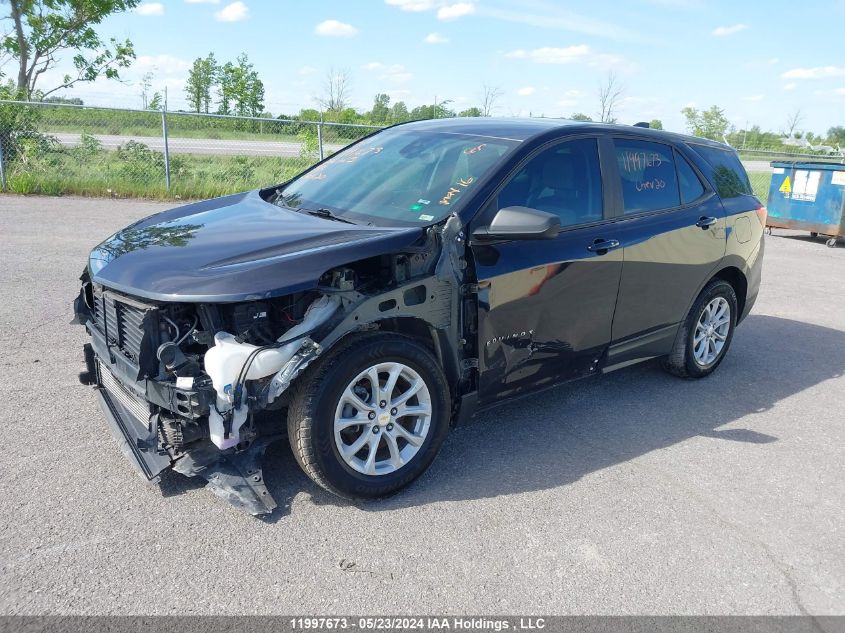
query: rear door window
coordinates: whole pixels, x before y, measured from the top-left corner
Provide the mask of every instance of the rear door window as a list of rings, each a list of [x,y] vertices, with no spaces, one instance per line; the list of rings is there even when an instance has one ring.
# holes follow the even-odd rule
[[[675,162],[672,148],[668,145],[640,140],[614,138],[616,158],[621,181],[625,215],[667,209],[680,206],[681,200],[675,168]]]
[[[737,154],[733,150],[700,145],[693,145],[694,150],[701,155],[713,169],[713,179],[718,195],[722,198],[732,198],[744,195],[754,195],[746,172]]]

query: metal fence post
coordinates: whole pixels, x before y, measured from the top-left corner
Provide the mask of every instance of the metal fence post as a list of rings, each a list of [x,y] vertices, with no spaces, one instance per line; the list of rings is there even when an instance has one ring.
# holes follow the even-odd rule
[[[324,153],[322,133],[322,123],[317,123],[317,135],[319,151],[319,159],[321,162],[324,158]]]
[[[166,104],[162,111],[162,128],[164,148],[165,172],[166,189],[169,193],[171,186],[170,162],[169,157],[168,134],[166,110]]]
[[[3,148],[3,141],[1,136],[0,138],[0,186],[3,192],[7,190],[7,183],[5,167],[5,158]]]

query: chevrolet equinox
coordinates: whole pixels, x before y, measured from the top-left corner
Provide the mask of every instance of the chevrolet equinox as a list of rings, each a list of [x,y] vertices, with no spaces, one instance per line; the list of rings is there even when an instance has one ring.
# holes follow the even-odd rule
[[[712,373],[726,356],[736,327],[752,309],[760,284],[766,210],[754,196],[738,155],[728,146],[702,139],[636,127],[550,120],[445,119],[407,123],[373,133],[280,185],[179,207],[145,218],[109,237],[91,252],[75,304],[76,319],[90,335],[81,382],[95,387],[101,407],[126,456],[147,479],[156,481],[164,469],[205,478],[212,492],[251,514],[266,514],[276,507],[262,477],[261,458],[268,443],[286,435],[300,467],[321,487],[349,499],[389,495],[414,480],[432,463],[450,428],[480,409],[554,385],[659,357],[667,371],[690,380]]]

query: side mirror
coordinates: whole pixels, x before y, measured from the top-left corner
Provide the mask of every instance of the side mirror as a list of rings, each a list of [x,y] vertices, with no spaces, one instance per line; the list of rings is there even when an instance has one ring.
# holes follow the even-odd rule
[[[500,209],[496,214],[488,227],[480,227],[473,232],[473,238],[480,240],[554,239],[558,234],[560,229],[560,218],[556,215],[528,207],[514,206]]]

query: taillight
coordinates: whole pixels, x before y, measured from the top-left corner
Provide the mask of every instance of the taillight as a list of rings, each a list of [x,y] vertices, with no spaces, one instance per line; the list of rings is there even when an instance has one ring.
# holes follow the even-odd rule
[[[759,220],[761,224],[764,228],[766,227],[767,217],[767,209],[765,206],[761,206],[755,210]]]

